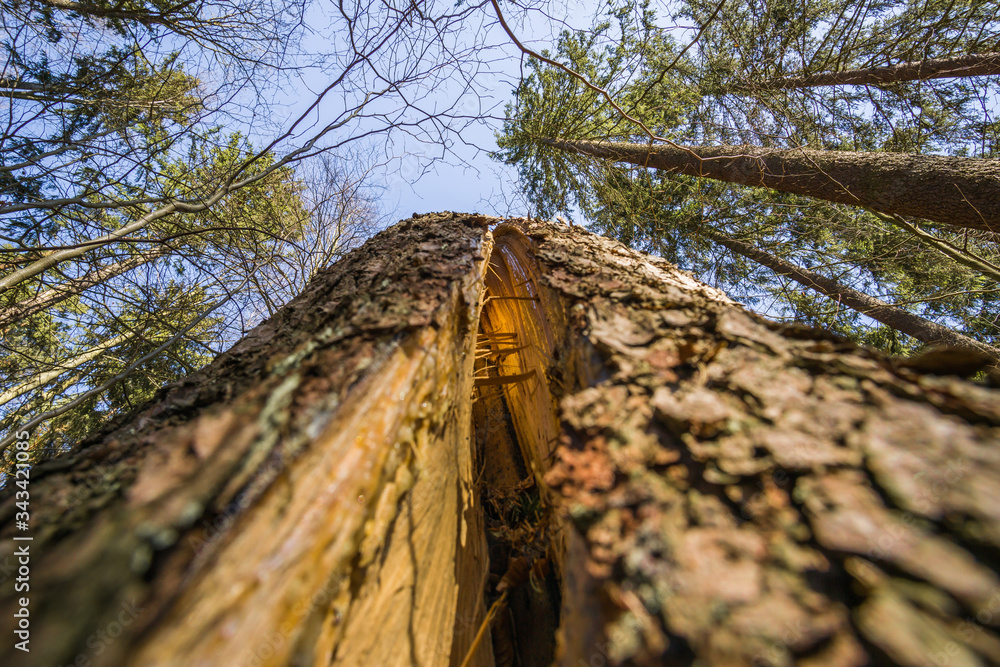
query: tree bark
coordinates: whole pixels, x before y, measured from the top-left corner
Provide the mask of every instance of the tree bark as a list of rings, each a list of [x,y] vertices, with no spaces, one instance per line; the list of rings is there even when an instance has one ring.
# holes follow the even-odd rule
[[[566,151],[694,176],[803,195],[838,203],[865,207],[881,213],[917,217],[956,227],[1000,232],[1000,160],[927,155],[792,149],[768,149],[751,146],[728,146],[694,147],[621,143],[542,138],[541,143]]]
[[[771,326],[669,264],[576,228],[519,220],[487,230],[482,216],[435,214],[406,221],[350,254],[238,345],[124,422],[30,472],[30,529],[18,529],[14,491],[0,504],[0,563],[16,569],[15,547],[30,546],[30,594],[2,588],[3,664],[212,665],[451,665],[550,664],[792,664],[855,665],[870,661],[916,665],[943,659],[966,664],[998,661],[1000,518],[994,492],[1000,482],[998,392],[951,377],[929,375],[810,329]],[[21,596],[29,596],[31,655],[11,647]]]
[[[858,312],[927,344],[942,345],[969,350],[978,355],[984,355],[995,367],[1000,361],[1000,350],[885,302],[807,269],[797,266],[778,257],[747,244],[714,231],[709,231],[705,234],[716,242],[738,254],[770,268],[780,275],[786,276],[807,288],[820,293]]]
[[[1000,53],[972,54],[954,57],[901,63],[889,66],[839,71],[824,72],[803,76],[786,77],[754,85],[755,89],[771,90],[843,85],[879,85],[912,81],[945,78],[959,78],[1000,74]]]

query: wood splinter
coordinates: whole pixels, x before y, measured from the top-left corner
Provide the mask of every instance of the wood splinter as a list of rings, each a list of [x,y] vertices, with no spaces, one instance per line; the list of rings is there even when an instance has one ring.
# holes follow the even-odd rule
[[[474,381],[475,386],[501,385],[514,384],[527,380],[535,376],[536,370],[533,369],[523,373],[506,376],[491,377],[483,378],[476,378]]]
[[[503,300],[526,301],[532,301],[536,302],[539,301],[539,297],[535,296],[528,297],[522,296],[490,296],[486,298],[484,304],[494,300]]]

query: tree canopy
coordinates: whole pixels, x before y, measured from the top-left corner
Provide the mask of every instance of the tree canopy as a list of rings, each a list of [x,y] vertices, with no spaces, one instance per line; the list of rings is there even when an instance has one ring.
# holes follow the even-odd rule
[[[0,362],[5,372],[0,384],[0,451],[20,428],[32,432],[36,455],[43,458],[74,442],[96,426],[147,401],[157,389],[204,364],[299,292],[317,269],[336,259],[383,223],[370,170],[398,159],[396,146],[402,139],[445,146],[469,116],[459,108],[477,93],[468,81],[478,66],[471,57],[482,45],[457,45],[453,32],[475,9],[411,4],[340,4],[328,15],[312,3],[219,2],[185,3],[32,0],[0,3],[5,48],[0,93],[6,110],[0,152]],[[427,90],[456,79],[465,79],[453,104],[423,107]],[[307,92],[283,108],[272,100],[293,85]],[[322,42],[310,37],[326,21],[330,39]]]
[[[922,167],[940,160],[956,160],[957,175],[934,176],[929,183],[942,185],[974,217],[979,217],[955,178],[997,168],[996,79],[977,75],[887,82],[879,85],[789,85],[794,78],[996,51],[996,3],[809,2],[805,3],[685,2],[672,19],[695,19],[686,41],[670,37],[648,4],[625,4],[587,31],[563,31],[554,51],[535,54],[508,110],[497,157],[515,166],[539,214],[577,216],[599,231],[661,254],[718,285],[761,312],[826,327],[897,354],[916,348],[919,342],[833,300],[790,286],[788,279],[719,243],[723,237],[763,251],[996,347],[1000,315],[996,301],[999,258],[994,232],[959,228],[913,216],[913,211],[883,206],[862,194],[868,185],[884,194],[904,186],[885,169],[902,161]],[[937,206],[945,196],[923,185],[904,198],[906,206],[931,196]],[[852,165],[838,173],[830,159],[840,155]],[[870,173],[856,166],[866,160],[877,169]],[[811,178],[807,188],[787,187]]]

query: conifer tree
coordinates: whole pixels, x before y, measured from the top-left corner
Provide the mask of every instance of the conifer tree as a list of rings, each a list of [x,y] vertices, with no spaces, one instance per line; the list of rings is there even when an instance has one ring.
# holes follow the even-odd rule
[[[850,172],[831,175],[828,162],[839,156],[873,164],[925,159],[893,155],[898,133],[882,134],[877,126],[868,127],[867,153],[850,152],[860,147],[845,119],[863,123],[848,107],[829,114],[822,105],[804,115],[796,104],[775,102],[774,92],[748,96],[746,87],[738,94],[723,86],[717,63],[749,43],[766,49],[820,48],[799,32],[782,42],[764,30],[774,22],[743,16],[754,8],[740,4],[720,13],[716,4],[701,6],[701,24],[695,44],[675,45],[656,28],[655,18],[648,10],[637,24],[612,19],[585,33],[563,33],[556,53],[535,54],[509,111],[498,157],[517,167],[529,196],[541,215],[582,213],[596,228],[661,247],[670,257],[750,302],[794,318],[830,325],[859,339],[904,352],[912,343],[871,329],[838,304],[825,306],[798,292],[788,290],[784,281],[746,263],[745,257],[724,257],[711,241],[712,232],[751,243],[799,266],[834,269],[830,278],[852,284],[854,288],[958,328],[987,343],[997,336],[997,249],[992,231],[953,231],[944,226],[780,193],[773,190],[815,176],[824,187],[849,192]],[[585,155],[551,150],[556,145],[575,151],[612,153],[636,165],[632,171],[617,169]],[[825,12],[843,12],[843,6],[810,4],[797,20],[814,21]],[[870,184],[882,197],[890,195],[898,179],[872,179]],[[704,176],[768,187],[756,191],[708,182]],[[962,158],[977,169],[994,170],[993,160]],[[977,218],[975,224],[989,228],[960,195],[954,201]],[[975,12],[961,34],[970,35],[984,15]],[[758,149],[715,145],[735,141],[759,145]],[[799,154],[805,162],[793,167],[785,158]],[[662,154],[667,171],[650,169]],[[937,133],[934,141],[949,143],[952,135]],[[728,52],[719,45],[724,36],[731,41]],[[815,147],[800,143],[808,137],[816,139]],[[631,153],[620,142],[637,142]],[[772,75],[753,71],[754,81]],[[950,144],[959,156],[967,146]],[[904,178],[917,177],[913,170],[903,169]],[[907,203],[914,204],[926,193],[921,191]],[[786,98],[798,91],[777,91]],[[994,209],[980,201],[979,209]]]

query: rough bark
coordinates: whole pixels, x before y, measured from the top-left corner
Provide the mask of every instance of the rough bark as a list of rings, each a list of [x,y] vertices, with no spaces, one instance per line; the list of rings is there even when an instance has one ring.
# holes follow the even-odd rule
[[[1000,53],[971,54],[949,58],[929,59],[921,61],[900,63],[889,66],[817,73],[805,76],[786,77],[755,85],[755,89],[771,90],[843,85],[879,85],[912,81],[945,78],[959,78],[1000,74]]]
[[[575,140],[541,139],[542,143],[566,151],[678,173],[809,196],[838,203],[865,207],[881,213],[917,217],[956,227],[1000,232],[1000,160],[912,154],[829,151],[802,149],[779,150],[750,146],[691,146],[652,145]]]
[[[473,505],[470,429],[471,356],[485,261],[484,229],[448,215],[416,219],[376,238],[321,275],[298,297],[207,368],[179,384],[123,426],[94,437],[75,454],[32,469],[30,531],[16,531],[13,494],[1,507],[0,563],[17,567],[11,535],[31,535],[31,654],[23,654],[4,641],[0,662],[6,665],[70,664],[79,656],[105,664],[328,664],[335,652],[338,664],[444,664],[471,641],[478,618],[456,618],[457,581],[481,595],[485,573]],[[5,584],[2,624],[9,638],[17,595]],[[107,628],[115,628],[122,636],[107,641]]]
[[[996,663],[1000,658],[996,629],[1000,622],[1000,512],[995,493],[1000,476],[1000,404],[998,392],[953,378],[917,374],[920,360],[909,360],[910,368],[809,329],[770,325],[702,289],[688,289],[670,266],[571,228],[529,227],[541,277],[570,311],[572,353],[563,355],[605,374],[561,397],[562,444],[546,480],[560,495],[571,522],[564,586],[563,665],[594,664],[605,658],[614,664],[854,665],[872,662],[907,665]]]
[[[721,245],[745,257],[770,268],[780,275],[786,276],[806,287],[827,296],[841,304],[927,344],[948,346],[968,350],[978,356],[983,354],[995,367],[1000,361],[1000,350],[897,307],[814,272],[795,265],[776,256],[711,230],[707,235]]]
[[[769,326],[677,268],[576,228],[514,220],[486,233],[483,218],[442,214],[413,219],[377,237],[314,280],[305,292],[220,359],[120,425],[90,439],[77,453],[34,468],[31,481],[31,656],[2,645],[3,664],[69,664],[81,653],[95,664],[412,665],[508,665],[516,652],[526,665],[548,632],[557,664],[791,664],[932,663],[941,651],[953,665],[999,661],[1000,585],[996,572],[1000,543],[1000,407],[998,392],[951,377],[920,375],[918,359],[904,365],[806,329]],[[498,524],[489,511],[531,487],[546,507],[546,527]],[[0,504],[0,562],[13,553],[14,497]],[[497,590],[506,586],[507,612],[495,615],[490,633],[478,633]],[[0,616],[8,638],[17,598],[5,585]]]

